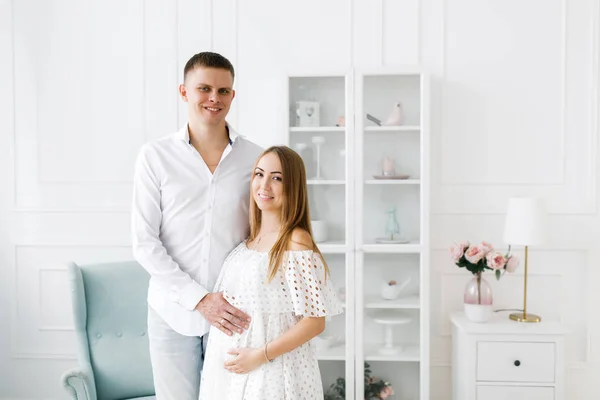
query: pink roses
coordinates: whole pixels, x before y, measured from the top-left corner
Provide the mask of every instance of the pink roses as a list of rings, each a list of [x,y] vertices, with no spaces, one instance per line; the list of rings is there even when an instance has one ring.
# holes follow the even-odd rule
[[[515,271],[519,264],[519,260],[514,256],[510,256],[510,246],[506,255],[499,251],[495,250],[491,244],[487,242],[482,242],[477,245],[473,245],[466,241],[462,241],[451,246],[450,251],[450,255],[453,262],[460,267],[464,267],[472,273],[475,274],[481,273],[487,269],[495,271],[495,274],[498,280],[506,270],[511,273]]]
[[[379,394],[379,398],[382,399],[386,399],[390,396],[394,394],[394,392],[392,386],[385,386],[381,391]]]

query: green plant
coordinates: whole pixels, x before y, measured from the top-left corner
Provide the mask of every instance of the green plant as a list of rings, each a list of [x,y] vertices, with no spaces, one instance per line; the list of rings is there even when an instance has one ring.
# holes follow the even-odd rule
[[[364,373],[364,398],[369,400],[376,399],[386,399],[394,393],[391,384],[388,382],[383,380],[379,380],[371,375],[370,365],[365,362]],[[338,400],[345,399],[345,378],[340,377],[329,387],[324,396],[324,400]]]
[[[341,377],[336,379],[336,381],[329,387],[324,396],[324,400],[340,400],[345,399],[345,379]]]

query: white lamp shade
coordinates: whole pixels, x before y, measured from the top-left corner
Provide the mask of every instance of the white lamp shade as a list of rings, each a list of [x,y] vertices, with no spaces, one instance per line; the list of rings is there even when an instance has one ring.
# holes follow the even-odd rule
[[[518,197],[520,198],[512,198],[509,200],[504,233],[504,242],[510,245],[521,245],[526,246],[543,244],[545,237],[545,205],[542,199]]]

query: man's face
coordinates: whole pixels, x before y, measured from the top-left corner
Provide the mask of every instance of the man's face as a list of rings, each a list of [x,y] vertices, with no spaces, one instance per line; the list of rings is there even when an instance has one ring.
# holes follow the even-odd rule
[[[188,113],[190,117],[209,125],[219,125],[224,121],[230,109],[231,104],[235,96],[235,91],[232,89],[233,85],[233,78],[229,70],[214,68],[198,67],[193,70],[188,72],[184,84],[180,85],[179,89],[182,99],[188,103]]]

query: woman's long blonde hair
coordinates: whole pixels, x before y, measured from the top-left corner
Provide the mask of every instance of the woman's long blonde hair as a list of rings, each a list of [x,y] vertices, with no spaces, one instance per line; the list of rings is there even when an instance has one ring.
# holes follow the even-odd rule
[[[312,237],[305,166],[301,157],[293,150],[286,146],[272,146],[265,150],[258,158],[254,166],[252,181],[255,177],[254,172],[261,158],[267,154],[272,153],[279,158],[282,169],[283,195],[283,203],[281,211],[281,229],[277,240],[269,252],[269,264],[268,279],[269,283],[275,277],[284,260],[285,251],[289,250],[294,228],[302,228],[310,234],[313,251],[321,256],[327,276],[329,272],[328,267]],[[249,217],[250,233],[248,241],[255,240],[261,228],[262,212],[258,207],[251,190],[250,196]]]

